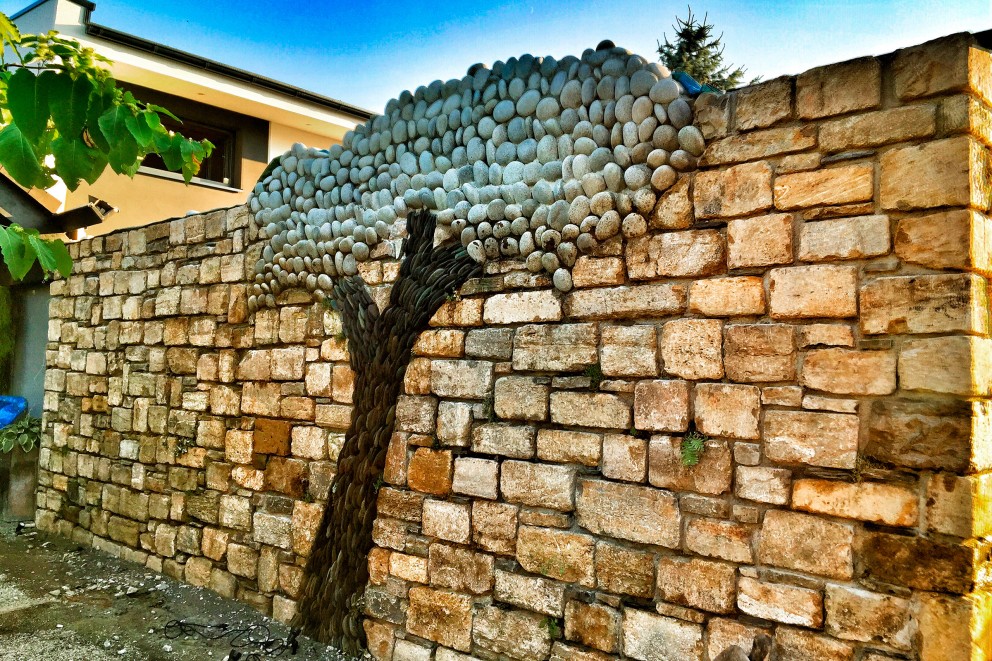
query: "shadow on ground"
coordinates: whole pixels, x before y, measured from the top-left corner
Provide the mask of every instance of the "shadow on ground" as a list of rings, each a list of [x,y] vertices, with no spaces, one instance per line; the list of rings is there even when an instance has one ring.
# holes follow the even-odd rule
[[[286,640],[288,628],[237,602],[230,601],[204,589],[192,587],[61,538],[36,533],[32,527],[15,534],[15,524],[0,522],[0,661],[221,661],[225,659],[256,660],[343,661],[351,658],[302,637],[296,655],[287,650],[278,655],[266,653],[243,636],[235,644],[246,643],[232,654],[231,636],[210,640],[196,634],[167,638],[165,625],[175,619],[203,624],[226,624],[231,630],[260,625],[268,628],[268,638]],[[254,638],[265,637],[266,630],[255,630]]]

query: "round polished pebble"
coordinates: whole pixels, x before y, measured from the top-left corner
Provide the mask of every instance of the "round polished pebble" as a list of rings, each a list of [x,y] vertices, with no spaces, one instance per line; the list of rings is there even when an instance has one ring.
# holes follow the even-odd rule
[[[306,287],[319,300],[332,294],[335,276],[356,274],[361,261],[396,253],[391,239],[403,237],[402,221],[412,209],[432,209],[438,218],[437,240],[460,240],[475,261],[522,258],[533,272],[546,271],[561,292],[572,288],[570,270],[578,255],[595,250],[600,242],[621,232],[630,239],[644,233],[659,192],[671,187],[681,172],[694,169],[706,146],[700,131],[692,125],[693,104],[667,69],[616,47],[560,60],[526,55],[487,67],[473,64],[464,79],[438,80],[389,101],[384,112],[346,134],[341,144],[322,151],[297,144],[279,160],[276,169],[255,185],[247,203],[259,237],[267,242],[255,267],[248,303],[252,311],[271,304],[285,288]],[[698,108],[718,102],[718,96],[708,93],[694,101]]]

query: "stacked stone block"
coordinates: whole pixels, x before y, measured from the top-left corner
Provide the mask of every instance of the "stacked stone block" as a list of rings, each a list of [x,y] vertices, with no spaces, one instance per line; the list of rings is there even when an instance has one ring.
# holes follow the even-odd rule
[[[771,636],[779,658],[851,661],[981,659],[991,658],[989,584],[992,375],[988,306],[992,59],[972,35],[960,35],[885,56],[842,63],[695,102],[695,116],[708,144],[697,173],[685,175],[660,197],[641,237],[616,236],[575,261],[572,291],[557,293],[548,278],[514,262],[493,263],[440,310],[413,350],[381,486],[364,604],[369,650],[381,661],[636,660],[711,661],[734,644],[749,652],[757,635]],[[337,317],[299,291],[281,293],[277,308],[247,315],[245,262],[253,265],[263,249],[240,208],[80,242],[74,276],[53,284],[46,419],[38,516],[40,525],[289,619],[350,410],[351,375]],[[395,262],[367,262],[361,273],[380,301],[397,274]],[[686,465],[682,447],[690,433],[705,437],[698,464]]]

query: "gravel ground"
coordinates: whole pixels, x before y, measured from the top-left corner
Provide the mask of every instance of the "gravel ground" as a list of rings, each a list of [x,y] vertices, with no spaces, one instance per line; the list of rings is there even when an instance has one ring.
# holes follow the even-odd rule
[[[14,524],[0,522],[0,661],[219,661],[238,658],[231,643],[234,633],[225,636],[217,629],[210,630],[218,638],[211,640],[191,632],[187,635],[165,626],[175,619],[202,625],[226,624],[229,631],[258,626],[250,636],[242,636],[234,642],[248,644],[236,648],[242,661],[289,659],[304,661],[346,661],[354,659],[301,636],[295,656],[287,648],[282,654],[270,653],[251,643],[250,638],[283,641],[291,634],[288,628],[240,603],[227,600],[205,589],[189,586],[58,537],[42,535],[29,528],[16,535]]]

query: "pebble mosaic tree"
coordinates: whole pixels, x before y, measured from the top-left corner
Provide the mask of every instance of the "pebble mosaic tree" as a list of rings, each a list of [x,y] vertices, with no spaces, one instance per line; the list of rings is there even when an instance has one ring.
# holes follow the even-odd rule
[[[282,290],[302,286],[340,311],[356,378],[352,419],[307,568],[296,622],[307,634],[353,653],[363,646],[361,599],[368,577],[367,563],[379,485],[394,421],[396,403],[415,340],[444,301],[492,261],[521,260],[532,273],[545,273],[562,293],[572,289],[571,269],[581,254],[598,252],[602,245],[644,234],[658,195],[673,185],[681,172],[694,169],[704,147],[703,136],[693,124],[693,102],[665,68],[606,42],[576,58],[520,56],[491,66],[473,65],[461,80],[437,81],[387,102],[384,112],[346,135],[342,144],[323,151],[298,145],[278,160],[257,184],[248,202],[260,237],[268,241],[256,266],[249,299],[250,310],[273,305]],[[359,264],[373,258],[403,260],[386,308],[377,307],[359,274]]]

